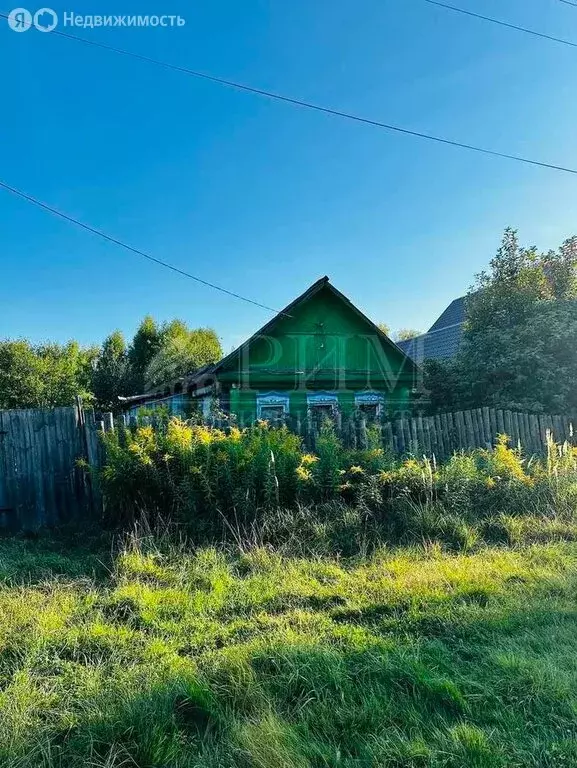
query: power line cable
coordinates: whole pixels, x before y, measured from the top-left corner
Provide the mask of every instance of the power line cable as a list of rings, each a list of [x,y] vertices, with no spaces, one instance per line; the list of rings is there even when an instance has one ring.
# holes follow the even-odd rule
[[[570,0],[558,0],[561,2],[565,4],[570,6],[577,7],[577,2],[573,2]]]
[[[556,37],[491,17],[474,12],[437,0],[422,0],[425,2],[435,6],[489,22],[508,28],[558,43],[577,48],[577,42],[572,41]],[[567,3],[572,5],[574,3]]]
[[[166,268],[180,275],[191,279],[203,285],[233,297],[277,314],[284,314],[290,318],[290,315],[258,302],[198,277],[167,262],[157,258],[77,219],[55,208],[0,180],[0,187],[46,211],[79,227],[105,240],[121,247],[158,265]]]
[[[56,35],[94,47],[129,57],[200,79],[281,102],[389,131],[471,151],[535,166],[573,174],[577,174],[577,169],[535,160],[521,156],[498,151],[418,131],[411,130],[394,124],[390,124],[352,113],[346,112],[263,89],[211,75],[134,52],[59,31],[54,29],[50,34]],[[8,18],[7,14],[0,13],[0,17]],[[434,0],[424,0],[429,3]]]

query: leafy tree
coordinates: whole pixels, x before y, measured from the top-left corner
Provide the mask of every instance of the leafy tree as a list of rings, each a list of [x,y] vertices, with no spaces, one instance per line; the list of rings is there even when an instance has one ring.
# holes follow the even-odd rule
[[[377,327],[384,333],[395,341],[403,341],[411,339],[422,334],[422,331],[406,328],[402,328],[392,333],[390,326],[385,323],[377,323]]]
[[[146,316],[140,324],[128,349],[121,331],[115,331],[104,342],[101,348],[95,347],[83,348],[75,341],[62,345],[51,343],[34,345],[25,340],[12,340],[0,341],[0,409],[53,407],[71,405],[79,395],[85,403],[95,404],[99,409],[117,411],[120,405],[118,397],[144,392],[150,380],[150,386],[155,386],[177,378],[209,362],[215,362],[223,355],[218,338],[213,330],[203,328],[192,330],[181,320],[175,320],[160,327],[151,316]]]
[[[414,338],[422,334],[422,331],[406,328],[402,328],[395,332],[394,337],[395,341],[406,341]]]
[[[7,341],[0,342],[0,409],[38,407],[42,400],[42,392],[43,382],[38,358],[32,345],[27,340]]]
[[[577,408],[577,237],[570,238],[555,252],[539,253],[535,247],[527,248],[520,247],[515,230],[507,229],[500,247],[488,270],[480,274],[466,300],[466,321],[461,352],[447,364],[429,362],[426,366],[426,384],[431,393],[432,405],[437,408],[490,406],[542,412],[557,412]]]
[[[222,356],[222,350],[219,339],[214,330],[206,328],[188,329],[187,325],[181,321],[176,320],[162,328],[160,347],[148,365],[146,373],[146,385],[148,389],[170,382],[195,370],[206,364],[218,361]]]
[[[135,334],[128,352],[128,361],[130,369],[130,394],[139,394],[144,392],[146,383],[146,370],[151,361],[162,345],[162,332],[155,320],[148,314],[142,321]]]
[[[63,345],[51,343],[41,345],[36,348],[36,352],[40,360],[42,373],[44,381],[44,401],[52,406],[61,405],[69,405],[75,402],[75,397],[80,396],[85,404],[91,404],[93,400],[91,389],[93,370],[98,354],[98,349],[93,347],[82,349],[76,340]]]
[[[117,330],[107,337],[97,358],[92,381],[93,392],[98,406],[104,410],[116,411],[119,407],[118,397],[126,394],[130,385],[130,371],[128,361],[128,352],[123,334]]]
[[[74,341],[64,345],[50,344],[33,345],[25,340],[8,340],[0,342],[0,408],[46,408],[72,405],[79,394],[84,400],[90,402],[92,397],[90,391],[91,368],[94,358],[94,349],[83,349]]]
[[[429,408],[433,413],[458,410],[463,408],[466,399],[459,365],[456,360],[424,360],[424,387],[429,399]]]

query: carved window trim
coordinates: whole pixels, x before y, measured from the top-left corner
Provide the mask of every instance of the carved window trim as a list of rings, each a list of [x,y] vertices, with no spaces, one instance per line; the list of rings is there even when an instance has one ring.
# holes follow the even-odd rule
[[[289,415],[289,406],[290,404],[289,395],[281,392],[269,392],[257,394],[257,418],[262,419],[262,409],[268,407],[282,407],[284,416]]]

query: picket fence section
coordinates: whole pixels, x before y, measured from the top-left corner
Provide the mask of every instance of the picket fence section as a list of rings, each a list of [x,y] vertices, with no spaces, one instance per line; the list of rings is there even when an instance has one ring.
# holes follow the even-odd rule
[[[93,470],[102,466],[103,450],[99,432],[132,426],[127,417],[116,419],[109,413],[96,420],[92,411],[83,409],[79,401],[76,407],[41,410],[0,411],[0,531],[31,530],[97,518],[102,513],[102,500]],[[371,425],[358,418],[336,423],[335,428],[345,443],[351,447],[365,448],[376,443],[398,455],[434,455],[439,460],[445,459],[456,451],[492,447],[498,434],[508,434],[514,447],[519,445],[527,455],[545,453],[547,438],[577,445],[572,416],[550,416],[484,408],[468,411],[402,419]],[[288,425],[302,435],[306,444],[314,450],[320,427],[309,422]],[[227,422],[217,425],[226,428]]]

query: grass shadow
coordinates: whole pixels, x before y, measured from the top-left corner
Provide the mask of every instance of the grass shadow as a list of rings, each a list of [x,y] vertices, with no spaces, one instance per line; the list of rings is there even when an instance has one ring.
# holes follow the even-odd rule
[[[113,537],[99,530],[66,529],[54,534],[39,535],[32,537],[21,536],[0,538],[0,584],[13,585],[31,585],[53,580],[69,580],[88,579],[101,584],[109,579],[113,562]]]

